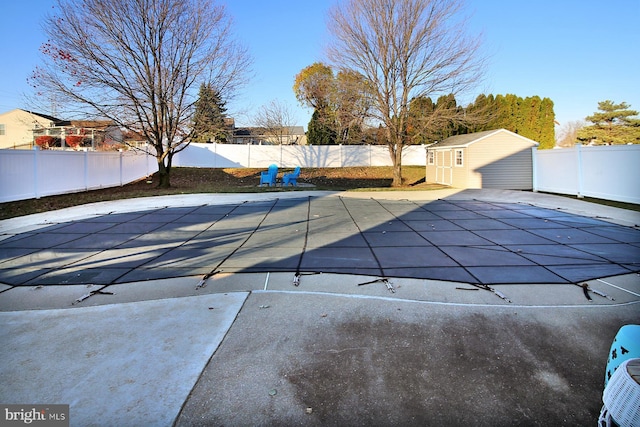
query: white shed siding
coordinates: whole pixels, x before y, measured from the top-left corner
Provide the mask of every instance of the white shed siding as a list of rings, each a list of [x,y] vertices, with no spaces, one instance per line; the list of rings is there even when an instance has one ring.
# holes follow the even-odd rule
[[[469,176],[468,188],[487,188],[532,190],[532,159],[531,148],[535,145],[525,140],[514,137],[506,133],[498,133],[468,146]]]
[[[427,182],[434,182],[453,186],[459,188],[490,188],[528,190],[533,189],[533,177],[532,148],[536,146],[536,142],[504,129],[499,129],[492,131],[485,131],[472,134],[455,136],[433,145],[427,149],[435,153],[436,165],[426,165],[426,176]],[[461,150],[463,154],[463,166],[455,165],[455,152]],[[448,164],[444,164],[444,159],[448,159]]]

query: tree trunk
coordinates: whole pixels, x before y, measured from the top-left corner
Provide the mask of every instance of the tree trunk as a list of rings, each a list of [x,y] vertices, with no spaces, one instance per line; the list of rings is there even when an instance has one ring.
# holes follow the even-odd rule
[[[398,187],[402,186],[402,144],[396,144],[393,146],[390,145],[390,149],[393,166],[393,176],[392,187]]]
[[[159,181],[158,188],[171,188],[170,181],[170,167],[165,166],[163,159],[158,158],[158,169]]]

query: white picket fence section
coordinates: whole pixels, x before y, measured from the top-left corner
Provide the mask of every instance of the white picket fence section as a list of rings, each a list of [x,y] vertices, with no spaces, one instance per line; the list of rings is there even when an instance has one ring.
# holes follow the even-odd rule
[[[577,145],[572,148],[549,150],[534,150],[533,163],[533,185],[535,191],[539,191],[571,195],[640,204],[640,145],[588,146]]]
[[[0,203],[123,185],[145,177],[157,171],[156,158],[136,151],[116,152],[87,152],[44,150],[0,150]],[[640,204],[640,145],[577,147],[569,149],[547,150],[533,150],[533,186],[536,191],[591,197]],[[281,167],[306,167],[390,166],[391,162],[387,146],[269,146],[221,144],[192,144],[174,157],[174,166],[219,168],[236,167],[265,168],[274,163]],[[403,150],[403,165],[426,165],[425,146],[410,146]]]

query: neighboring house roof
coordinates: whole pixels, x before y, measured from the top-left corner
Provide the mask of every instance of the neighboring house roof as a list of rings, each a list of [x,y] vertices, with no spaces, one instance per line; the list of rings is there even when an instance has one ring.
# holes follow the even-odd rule
[[[234,135],[239,136],[265,136],[265,129],[260,127],[241,127],[234,129]],[[297,135],[305,135],[304,128],[303,126],[290,126],[286,128],[286,132],[282,132],[286,135],[292,136]]]
[[[433,148],[463,148],[496,134],[501,133],[507,133],[524,140],[531,142],[532,144],[539,145],[539,143],[535,141],[512,132],[505,129],[497,129],[493,130],[453,136],[439,142],[430,145],[426,148],[432,149]]]
[[[289,128],[288,126],[289,134],[292,135],[303,135],[305,134],[303,126],[290,126]]]
[[[41,118],[50,122],[52,122],[56,123],[61,122],[61,120],[52,116],[51,116],[44,114],[19,108],[2,113],[0,113],[0,116],[4,116],[13,113],[17,112],[21,112],[40,117]]]
[[[238,136],[251,136],[252,134],[252,129],[250,128],[235,128],[234,130],[234,134]]]
[[[52,122],[57,123],[55,124],[62,122],[62,120],[58,118],[48,115],[32,111],[21,109],[17,109],[25,112],[31,114],[36,115],[45,119]]]
[[[113,121],[109,120],[77,120],[79,121],[71,120],[70,125],[77,128],[105,129],[115,125],[114,124]]]
[[[113,121],[107,120],[63,120],[49,115],[27,110],[19,108],[0,114],[1,115],[8,114],[13,112],[20,111],[33,115],[37,116],[46,120],[53,123],[53,125],[57,127],[66,126],[81,127],[99,129],[103,129],[114,125]]]

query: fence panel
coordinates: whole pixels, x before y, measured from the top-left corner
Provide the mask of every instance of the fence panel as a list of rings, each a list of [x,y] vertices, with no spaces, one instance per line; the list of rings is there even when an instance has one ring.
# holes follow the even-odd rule
[[[541,191],[552,192],[563,194],[575,194],[578,187],[578,175],[575,150],[573,147],[569,149],[547,150],[533,150],[533,155],[536,156],[536,164],[534,189]]]
[[[85,152],[46,150],[0,150],[0,203],[91,189],[117,186],[143,178],[157,171],[154,157],[135,152]],[[569,149],[549,150],[534,150],[534,190],[539,191],[586,196],[640,204],[640,166],[640,145],[577,147]],[[265,168],[273,162],[281,167],[296,167],[389,166],[391,162],[387,146],[268,146],[221,144],[192,144],[174,158],[174,166],[211,167],[252,167]],[[403,165],[425,165],[426,158],[423,146],[410,146],[403,149]]]
[[[120,185],[138,180],[141,178],[149,176],[157,171],[157,163],[153,157],[141,152],[131,151],[122,153],[121,159],[121,168]]]
[[[0,150],[0,202],[28,199],[35,197],[35,185],[36,181],[35,170],[35,151],[27,150]]]
[[[120,153],[116,152],[97,153],[87,153],[86,160],[87,167],[84,173],[86,180],[85,185],[86,189],[93,189],[106,188],[120,185],[120,174],[115,172],[119,171],[120,165]]]
[[[72,192],[82,190],[84,186],[84,165],[85,157],[83,152],[63,151],[56,151],[48,150],[46,151],[37,152],[37,182],[36,197],[40,197]]]
[[[220,168],[237,167],[242,167],[250,165],[250,146],[246,145],[234,146],[230,144],[213,144],[214,151],[216,154],[214,164],[214,166],[207,166],[210,167]],[[200,144],[203,145],[210,145],[208,144]],[[189,150],[191,146],[186,149]]]
[[[640,190],[638,186],[640,179],[640,145],[600,146],[582,146],[578,145],[572,148],[551,150],[534,150],[534,190],[563,194],[592,197],[609,200],[640,204]]]
[[[402,163],[404,165],[426,165],[426,145],[412,145],[403,148]]]
[[[153,166],[153,158],[144,154],[135,152],[97,152],[45,150],[0,150],[0,202],[7,202],[94,189],[118,186],[143,178],[156,170]]]
[[[592,197],[640,204],[640,145],[620,145],[618,146],[599,146],[593,147],[583,146],[580,151],[582,176],[581,191],[582,195]]]
[[[176,155],[173,165],[188,167],[211,167],[215,168],[244,167],[265,168],[274,163],[281,167],[338,167],[361,166],[392,166],[387,146],[355,145],[282,145],[214,144],[191,143],[187,148]],[[425,165],[426,157],[424,146],[408,146],[403,149],[403,165]]]

